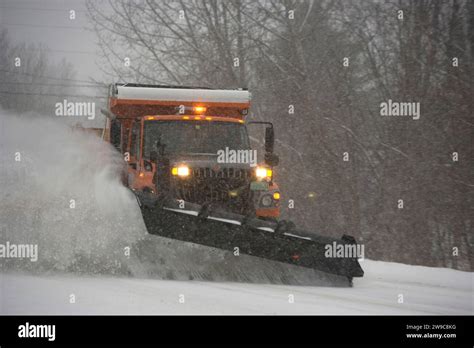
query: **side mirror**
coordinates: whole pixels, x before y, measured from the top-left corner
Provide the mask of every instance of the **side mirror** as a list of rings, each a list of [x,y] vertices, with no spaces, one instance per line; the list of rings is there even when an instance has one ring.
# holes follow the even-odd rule
[[[155,162],[157,161],[158,157],[158,153],[155,151],[151,151],[150,154],[150,161]]]
[[[267,127],[265,130],[265,152],[268,153],[273,153],[274,148],[274,144],[275,136],[273,127]]]
[[[266,164],[272,167],[277,166],[279,163],[279,156],[275,154],[267,152],[264,157],[264,160]]]
[[[264,146],[265,150],[264,160],[266,164],[272,167],[278,165],[279,161],[279,157],[273,153],[274,149],[275,135],[273,125],[271,122],[257,121],[252,121],[247,123],[248,125],[253,124],[266,125],[265,132],[265,142]]]

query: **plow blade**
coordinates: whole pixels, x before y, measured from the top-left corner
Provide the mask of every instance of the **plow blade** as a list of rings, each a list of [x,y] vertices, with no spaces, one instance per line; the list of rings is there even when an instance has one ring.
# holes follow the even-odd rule
[[[162,200],[151,194],[135,192],[140,206],[146,227],[149,233],[164,237],[198,244],[240,253],[271,260],[308,268],[321,272],[347,278],[351,284],[353,277],[362,277],[364,273],[356,257],[351,258],[345,257],[326,257],[327,246],[343,245],[345,247],[356,248],[356,242],[352,237],[346,236],[338,239],[312,234],[292,227],[292,223],[265,221],[215,209],[209,206],[174,200]]]

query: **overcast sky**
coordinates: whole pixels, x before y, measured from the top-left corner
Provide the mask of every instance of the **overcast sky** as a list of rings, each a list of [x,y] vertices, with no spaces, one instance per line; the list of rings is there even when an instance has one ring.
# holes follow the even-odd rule
[[[87,80],[91,77],[103,77],[97,66],[98,62],[96,55],[98,49],[96,45],[96,37],[94,33],[88,30],[89,26],[84,0],[0,0],[0,25],[7,28],[11,39],[17,43],[42,43],[48,46],[52,51],[51,60],[58,61],[65,58],[74,65],[77,80]],[[69,19],[69,10],[75,10],[77,19]]]
[[[58,62],[64,58],[73,65],[75,73],[75,79],[89,81],[91,77],[95,80],[111,83],[116,81],[104,80],[104,76],[98,67],[100,63],[98,56],[98,47],[95,33],[90,30],[91,26],[87,17],[87,13],[85,4],[86,0],[0,0],[0,27],[7,28],[10,38],[14,44],[25,43],[45,44],[51,51],[50,61]],[[96,105],[96,120],[82,122],[86,127],[98,127],[103,125],[104,120],[99,111],[104,106],[98,98]],[[89,95],[106,94],[106,90],[86,87],[76,87],[77,94]],[[75,19],[70,19],[70,10],[75,10]],[[74,124],[77,120],[71,120]]]

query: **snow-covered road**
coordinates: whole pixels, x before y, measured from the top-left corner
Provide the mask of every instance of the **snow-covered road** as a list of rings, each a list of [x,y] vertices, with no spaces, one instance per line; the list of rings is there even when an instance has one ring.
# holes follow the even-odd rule
[[[437,268],[432,268],[366,260],[362,264],[366,273],[363,279],[355,279],[353,288],[340,288],[217,282],[159,280],[121,277],[80,277],[72,275],[40,276],[7,273],[0,275],[0,314],[423,314],[473,314],[473,273]],[[75,303],[70,303],[71,295],[75,296]]]

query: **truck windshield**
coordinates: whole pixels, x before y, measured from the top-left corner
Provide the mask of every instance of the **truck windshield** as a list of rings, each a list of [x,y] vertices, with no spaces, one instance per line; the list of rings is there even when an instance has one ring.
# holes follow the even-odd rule
[[[180,154],[217,154],[218,150],[223,150],[227,147],[234,150],[246,150],[250,148],[248,135],[244,124],[229,122],[189,121],[146,121],[144,128],[144,157],[149,158],[150,152],[156,149],[156,144],[158,140],[165,145],[165,153]]]

